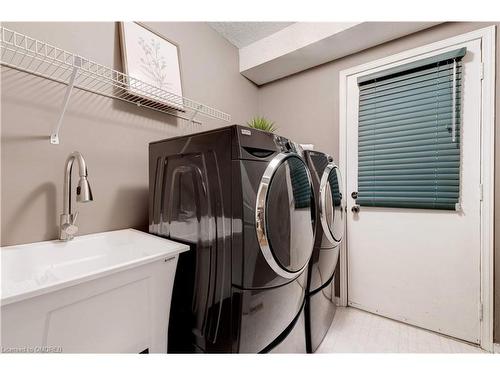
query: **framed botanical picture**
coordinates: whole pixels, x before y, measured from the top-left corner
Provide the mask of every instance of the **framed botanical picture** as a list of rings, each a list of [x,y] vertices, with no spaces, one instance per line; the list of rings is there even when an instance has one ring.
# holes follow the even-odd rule
[[[179,50],[176,44],[139,23],[133,22],[120,22],[120,30],[121,48],[124,73],[131,77],[127,83],[129,93],[139,100],[144,99],[180,110],[184,110],[183,105]],[[142,81],[154,87],[145,90]],[[155,87],[165,91],[154,90]]]

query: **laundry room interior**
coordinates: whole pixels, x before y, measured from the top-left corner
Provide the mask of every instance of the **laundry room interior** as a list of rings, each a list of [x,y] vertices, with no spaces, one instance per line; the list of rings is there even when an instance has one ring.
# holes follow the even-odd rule
[[[265,20],[232,21],[230,15],[210,21],[139,21],[117,16],[114,21],[19,21],[23,17],[1,22],[1,354],[82,353],[182,354],[302,354],[310,358],[343,353],[472,354],[483,356],[500,352],[500,199],[500,168],[495,115],[499,110],[499,21],[369,21],[347,22]]]

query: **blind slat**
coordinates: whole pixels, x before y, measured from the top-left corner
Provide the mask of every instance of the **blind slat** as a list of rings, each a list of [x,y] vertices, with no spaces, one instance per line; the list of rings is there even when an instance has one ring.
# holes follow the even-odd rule
[[[403,153],[405,148],[426,147],[430,146],[428,140],[419,140],[400,142],[387,144],[377,145],[370,145],[372,144],[358,146],[358,151],[377,150],[377,153],[387,150],[388,151],[391,149],[401,149]],[[432,144],[435,148],[458,146],[455,144],[450,145],[449,140],[446,138],[442,139],[436,139]]]
[[[443,101],[452,101],[452,90],[446,93],[438,96],[437,97],[435,92],[427,93],[423,93],[415,95],[403,96],[398,96],[392,99],[379,102],[375,103],[369,103],[365,102],[359,112],[360,115],[371,110],[384,110],[385,107],[400,105],[410,106],[414,104],[417,105],[422,103],[435,102],[436,100]],[[461,93],[457,89],[456,93],[456,99],[460,98]]]
[[[360,90],[364,90],[368,88],[377,87],[381,87],[385,85],[400,82],[405,82],[406,80],[410,80],[414,78],[423,77],[439,72],[440,76],[443,76],[453,74],[453,67],[450,63],[450,65],[443,65],[439,67],[434,66],[402,75],[395,76],[392,78],[387,78],[383,80],[374,81],[371,83],[365,83],[359,86]],[[462,70],[462,63],[458,61],[457,66],[457,70]]]
[[[370,157],[360,158],[359,165],[361,167],[372,167],[376,162],[376,166],[395,165],[394,163],[397,162],[397,165],[407,164],[420,164],[425,165],[437,163],[442,163],[446,162],[455,164],[460,159],[460,155],[454,155],[452,156],[432,156],[416,158],[405,157],[397,159],[378,159],[374,160]]]
[[[445,73],[447,74],[441,74],[438,70],[433,74],[411,78],[390,83],[380,83],[368,88],[364,87],[360,89],[360,96],[363,97],[376,95],[377,96],[383,95],[392,90],[403,90],[409,88],[414,88],[425,87],[434,85],[441,85],[446,87],[456,80],[456,77],[451,69]]]
[[[419,198],[458,198],[459,194],[458,192],[432,191],[371,191],[368,193],[361,191],[357,194],[362,200],[364,197],[379,198],[400,198],[404,197]]]
[[[415,174],[410,176],[398,175],[392,175],[360,176],[358,177],[358,181],[368,182],[371,181],[391,181],[395,182],[395,181],[418,180],[432,180],[433,182],[441,180],[452,180],[456,182],[459,178],[454,174],[441,174],[430,173],[426,174]]]
[[[459,152],[456,144],[451,144],[445,143],[440,145],[438,149],[437,149],[435,144],[430,144],[416,145],[410,146],[406,145],[399,147],[396,145],[390,145],[391,147],[386,146],[382,147],[380,146],[366,147],[362,150],[358,149],[358,155],[363,155],[367,153],[372,151],[377,150],[377,155],[394,154],[398,153],[402,154],[406,152],[419,152],[428,151],[432,150],[438,152],[450,152],[453,150]]]
[[[372,151],[364,151],[362,155],[360,152],[359,159],[360,161],[364,161],[367,156],[372,160],[377,161],[382,161],[398,159],[404,160],[409,159],[422,160],[420,159],[434,157],[434,158],[453,157],[459,158],[460,154],[458,149],[450,149],[448,150],[442,150],[438,151],[432,150],[427,151],[405,152],[404,154],[398,153],[375,153]]]
[[[422,128],[414,128],[412,129],[407,127],[403,128],[398,126],[399,129],[385,128],[380,129],[380,128],[375,131],[368,131],[364,133],[360,133],[363,137],[363,141],[368,141],[382,139],[388,139],[389,137],[396,140],[403,137],[410,136],[423,136],[434,139],[436,135],[442,134],[443,135],[451,134],[451,124],[447,125],[433,126],[425,125],[424,122]]]
[[[447,129],[451,128],[452,120],[450,116],[449,122],[447,119],[439,119],[438,123],[434,117],[434,120],[423,121],[418,121],[419,126],[417,129],[414,124],[418,122],[417,121],[413,122],[394,125],[390,123],[373,124],[365,126],[361,129],[359,129],[358,133],[363,136],[375,134],[374,133],[378,134],[411,131],[415,130],[426,129],[429,131],[437,129]]]
[[[380,177],[385,176],[406,176],[429,175],[435,176],[442,175],[453,175],[459,172],[459,167],[435,167],[428,168],[424,167],[424,168],[415,169],[409,168],[387,169],[382,169],[370,172],[366,171],[358,171],[358,177],[368,177],[376,175]]]
[[[421,209],[435,209],[450,210],[454,210],[456,203],[451,202],[449,203],[438,202],[430,200],[423,200],[417,201],[406,199],[395,201],[389,201],[381,199],[376,200],[365,199],[359,200],[358,204],[365,206],[380,207],[408,208]]]
[[[378,201],[389,202],[400,202],[402,205],[406,202],[410,202],[431,203],[436,201],[436,199],[432,197],[408,196],[400,196],[396,197],[396,196],[391,197],[385,196],[377,196],[375,197],[359,198],[359,200],[364,201],[362,200],[371,201],[374,203]],[[456,199],[453,197],[444,197],[440,199],[440,203],[455,203]]]
[[[407,86],[391,88],[380,92],[376,91],[371,93],[366,93],[360,92],[360,100],[366,100],[392,97],[395,95],[403,93],[404,94],[410,93],[429,92],[435,93],[440,92],[452,91],[453,88],[452,81],[447,82],[421,82],[412,84]],[[457,80],[455,88],[458,90],[461,85],[461,81]]]
[[[396,115],[405,115],[413,117],[418,115],[423,112],[435,110],[437,108],[452,108],[453,104],[452,96],[450,94],[450,98],[446,100],[438,100],[437,101],[435,97],[434,100],[427,103],[399,104],[401,105],[389,106],[382,109],[376,107],[374,108],[359,114],[359,120],[362,121],[367,118],[378,119],[386,119]]]
[[[365,104],[379,104],[399,98],[404,98],[414,100],[416,96],[420,98],[424,96],[437,98],[446,95],[450,95],[454,92],[452,86],[436,85],[429,85],[427,86],[421,87],[410,90],[406,90],[393,93],[384,93],[384,95],[373,95],[362,97],[360,97],[360,103]],[[461,90],[461,86],[458,82],[456,88],[456,94]]]
[[[359,147],[367,147],[375,145],[388,145],[408,143],[414,142],[427,143],[432,142],[438,145],[438,142],[448,143],[451,136],[448,131],[443,132],[434,132],[435,137],[429,137],[429,134],[424,134],[407,136],[395,137],[384,137],[380,139],[372,139],[360,140],[358,143]]]
[[[428,114],[424,116],[417,116],[414,118],[405,118],[393,120],[381,121],[376,121],[369,123],[360,124],[360,134],[362,134],[362,131],[368,130],[372,130],[378,128],[384,128],[413,124],[416,126],[421,126],[421,124],[428,124],[433,121],[438,126],[443,124],[450,125],[452,124],[452,111],[447,113],[440,113]],[[460,113],[458,110],[454,113],[459,117]]]
[[[423,185],[406,185],[397,184],[397,181],[392,184],[385,184],[385,183],[373,185],[366,184],[361,186],[360,189],[362,192],[362,189],[370,189],[370,191],[431,191],[452,191],[456,192],[459,191],[459,187],[452,185],[433,186]]]
[[[358,170],[360,175],[364,174],[387,173],[409,173],[424,171],[430,171],[431,174],[433,170],[436,173],[440,171],[448,171],[455,170],[456,162],[442,161],[444,162],[424,163],[405,163],[399,164],[377,165],[372,165],[360,166]],[[411,172],[406,171],[411,170]]]

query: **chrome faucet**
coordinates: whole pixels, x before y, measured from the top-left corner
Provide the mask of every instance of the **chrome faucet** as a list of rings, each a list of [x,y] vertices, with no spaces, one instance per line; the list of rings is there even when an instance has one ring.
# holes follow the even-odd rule
[[[93,200],[92,192],[87,177],[87,169],[85,161],[81,153],[76,151],[69,155],[66,161],[65,168],[63,199],[63,212],[60,216],[60,222],[59,239],[65,241],[72,240],[78,231],[78,227],[75,225],[78,214],[78,212],[72,213],[71,206],[71,177],[72,169],[75,159],[77,160],[79,167],[79,175],[80,177],[78,185],[76,189],[76,200],[79,202],[88,202]]]

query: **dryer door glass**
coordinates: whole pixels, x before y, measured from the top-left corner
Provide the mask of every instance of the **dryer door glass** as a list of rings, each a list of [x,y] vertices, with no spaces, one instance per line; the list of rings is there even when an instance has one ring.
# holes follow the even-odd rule
[[[266,230],[270,249],[278,264],[287,271],[296,272],[305,267],[311,255],[314,239],[312,217],[312,187],[307,166],[299,156],[291,156],[286,158],[277,166],[269,184],[266,205]]]
[[[341,188],[342,184],[340,176],[340,172],[338,168],[331,163],[325,170],[324,183],[324,192],[321,197],[322,201],[322,210],[321,208],[322,218],[323,230],[331,235],[333,242],[340,242],[342,239],[344,231],[344,212],[342,204],[342,195]]]

